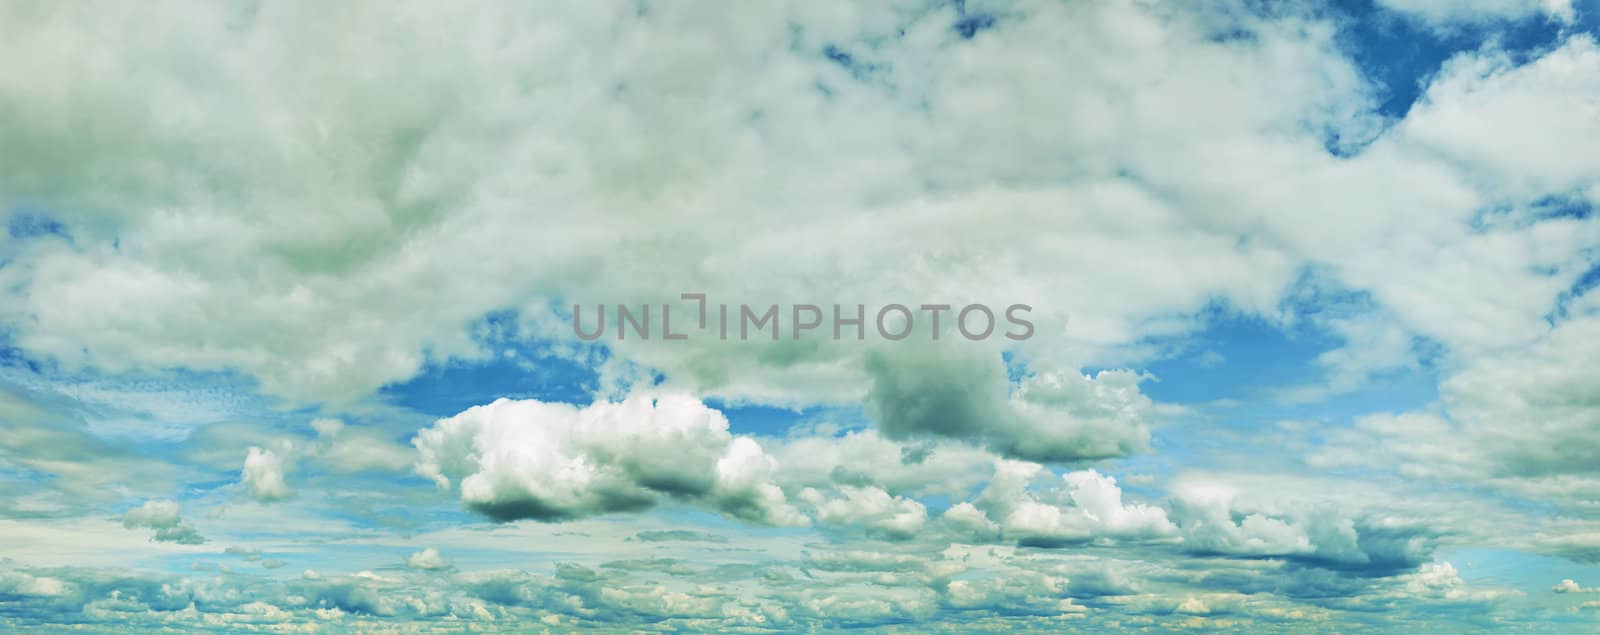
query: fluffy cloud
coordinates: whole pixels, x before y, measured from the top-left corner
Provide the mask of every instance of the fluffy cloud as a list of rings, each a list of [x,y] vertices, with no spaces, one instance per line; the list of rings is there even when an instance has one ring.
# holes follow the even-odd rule
[[[801,489],[808,487],[825,490],[840,486],[875,486],[895,495],[914,496],[939,495],[960,496],[986,481],[993,470],[994,454],[962,442],[897,441],[885,438],[878,430],[869,428],[836,433],[829,429],[793,429],[787,437],[770,441],[771,451],[778,464],[777,480],[787,488]]]
[[[1593,473],[1593,457],[1600,447],[1600,409],[1592,401],[1592,378],[1600,374],[1600,352],[1594,345],[1600,338],[1600,316],[1595,299],[1586,297],[1569,306],[1572,314],[1536,344],[1474,359],[1442,381],[1440,403],[1436,411],[1372,415],[1358,420],[1356,428],[1331,435],[1328,445],[1310,454],[1314,466],[1362,465],[1394,470],[1411,477],[1490,484],[1527,497],[1550,501],[1580,519],[1594,519],[1599,511],[1592,502],[1600,484]],[[1551,536],[1546,548],[1565,553],[1596,552],[1583,544],[1581,529],[1562,537]]]
[[[1173,610],[1178,613],[1196,615],[1202,615],[1209,614],[1212,610],[1201,600],[1194,597],[1187,597]]]
[[[1366,104],[1365,88],[1325,25],[1241,15],[1228,25],[1203,12],[1128,4],[1069,6],[1030,1],[990,26],[1005,37],[961,37],[955,8],[680,5],[639,14],[630,3],[595,3],[538,13],[507,5],[474,10],[421,8],[380,20],[358,6],[333,12],[286,4],[235,13],[217,6],[162,23],[161,43],[102,35],[144,15],[125,10],[9,10],[3,39],[12,47],[0,93],[14,108],[0,135],[6,146],[39,151],[8,154],[6,198],[32,200],[63,217],[74,241],[32,241],[3,272],[18,345],[35,354],[114,371],[173,367],[243,370],[270,393],[300,400],[350,400],[412,375],[430,357],[478,355],[466,327],[489,311],[543,307],[548,300],[642,303],[697,289],[728,301],[1035,302],[1042,331],[1032,357],[1067,357],[1045,365],[1066,370],[1155,332],[1186,329],[1181,317],[1220,299],[1248,311],[1269,311],[1302,262],[1270,237],[1243,241],[1262,217],[1298,209],[1244,205],[1221,192],[1178,206],[1165,193],[1238,186],[1176,157],[1225,156],[1231,173],[1297,180],[1324,154],[1319,140]],[[663,369],[671,382],[721,393],[784,401],[859,397],[868,347],[824,344],[736,347],[707,342],[616,344],[620,359]],[[88,34],[119,55],[101,59],[70,45]],[[136,85],[148,108],[105,109]],[[19,60],[52,60],[50,72],[22,72]],[[457,41],[503,41],[505,46],[462,49]],[[394,38],[392,33],[427,31],[451,37]],[[1075,58],[1071,66],[1016,61]]]
[[[650,508],[664,496],[699,502],[726,514],[754,522],[784,525],[806,522],[771,480],[774,462],[753,439],[732,436],[722,414],[689,397],[671,395],[659,397],[636,396],[619,403],[599,402],[581,409],[564,404],[503,400],[468,410],[420,432],[413,442],[421,454],[416,470],[446,488],[459,479],[461,500],[469,508],[500,522],[528,518],[551,521]]]
[[[818,490],[807,488],[800,493],[800,498],[814,507],[816,517],[819,521],[846,524],[860,524],[891,537],[903,539],[912,537],[922,528],[928,517],[925,506],[917,501],[888,494],[885,490],[875,487],[846,487],[839,488],[839,497],[829,497]]]
[[[1004,455],[1035,461],[1070,461],[1123,456],[1145,447],[1153,411],[1152,402],[1139,392],[1140,375],[1126,371],[1103,371],[1092,377],[1071,373],[1045,372],[1023,378],[1009,395],[1005,371],[998,356],[955,355],[927,358],[904,355],[899,357],[875,356],[867,363],[873,382],[865,398],[883,435],[893,440],[939,437],[979,442]]]
[[[442,556],[436,548],[430,547],[413,553],[406,560],[407,566],[416,569],[432,571],[450,569],[454,564]]]
[[[1594,77],[1600,69],[1600,51],[1592,34],[1574,36],[1530,63],[1518,64],[1506,54],[1490,50],[1453,59],[1430,84],[1423,99],[1396,129],[1396,141],[1408,147],[1436,154],[1467,170],[1480,182],[1493,183],[1497,193],[1507,198],[1527,200],[1549,194],[1583,193],[1600,175],[1600,160],[1585,150],[1584,140],[1600,135],[1600,123],[1596,122],[1600,84]]]
[[[1600,589],[1583,587],[1571,579],[1564,579],[1553,587],[1552,591],[1559,594],[1576,593],[1600,593]]]
[[[285,481],[285,457],[277,451],[251,446],[248,451],[241,474],[241,482],[246,488],[250,496],[262,501],[276,501],[288,498],[292,495]]]
[[[1412,569],[1431,556],[1447,526],[1458,532],[1472,531],[1472,525],[1466,518],[1485,511],[1462,509],[1458,502],[1440,501],[1435,504],[1448,510],[1430,518],[1422,516],[1424,507],[1419,503],[1408,512],[1397,511],[1394,496],[1380,491],[1336,492],[1338,480],[1301,481],[1266,476],[1232,479],[1226,477],[1192,475],[1174,484],[1170,503],[1173,522],[1178,525],[1183,549],[1192,553],[1247,557],[1278,557],[1313,566],[1337,568],[1376,576],[1391,575]],[[1439,520],[1444,512],[1452,515],[1449,524]]]
[[[1461,578],[1457,569],[1450,562],[1432,562],[1421,565],[1416,572],[1399,577],[1402,590],[1408,597],[1456,602],[1480,602],[1493,599],[1504,593],[1493,589],[1473,589]]]
[[[986,488],[973,502],[955,505],[945,512],[945,520],[962,529],[984,533],[991,529],[1008,539],[1035,546],[1056,546],[1100,540],[1155,540],[1175,538],[1178,530],[1161,508],[1137,503],[1124,503],[1115,479],[1091,469],[1065,473],[1056,482],[1051,482],[1052,473],[1037,464],[1002,460]]]
[[[192,525],[182,520],[180,516],[181,506],[176,502],[169,500],[148,500],[138,507],[129,510],[123,515],[122,522],[124,527],[154,529],[155,533],[152,539],[159,542],[170,542],[187,545],[202,544],[205,540]]]
[[[52,598],[66,595],[71,589],[68,584],[57,578],[31,575],[25,572],[7,570],[0,572],[0,591],[12,595],[27,599],[38,598]]]

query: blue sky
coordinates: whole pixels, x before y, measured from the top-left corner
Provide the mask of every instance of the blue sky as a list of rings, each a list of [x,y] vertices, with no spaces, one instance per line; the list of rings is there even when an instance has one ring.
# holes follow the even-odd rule
[[[8,5],[0,13],[0,559],[0,630],[417,632],[582,630],[784,632],[856,628],[886,632],[1591,630],[1600,619],[1600,294],[1600,153],[1600,7],[1585,0],[1158,3],[967,2],[482,4],[467,7],[226,3],[145,8]],[[909,338],[790,336],[790,306],[1030,305],[1031,338],[960,338],[948,316],[938,332],[917,312]],[[687,340],[575,336],[572,307],[669,305]],[[778,305],[783,338],[722,339],[696,329],[685,292],[736,307]]]

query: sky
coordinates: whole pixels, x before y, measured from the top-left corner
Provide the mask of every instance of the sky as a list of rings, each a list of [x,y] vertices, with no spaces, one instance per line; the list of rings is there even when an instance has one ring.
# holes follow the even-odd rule
[[[55,3],[0,1],[0,632],[190,632],[1142,632],[1584,632],[1600,626],[1600,6],[1590,0],[1060,1],[401,3],[354,2]],[[778,307],[778,336],[716,337],[720,306]],[[964,338],[956,311],[991,306],[996,332]],[[832,307],[864,307],[863,336],[834,337]],[[905,339],[886,338],[873,316],[895,303],[909,309]],[[654,335],[619,331],[617,310],[649,307]],[[1027,305],[1028,337],[1006,337],[1011,306]],[[795,332],[803,305],[819,306],[816,330]],[[603,306],[612,330],[582,338]],[[934,328],[922,304],[954,306]]]

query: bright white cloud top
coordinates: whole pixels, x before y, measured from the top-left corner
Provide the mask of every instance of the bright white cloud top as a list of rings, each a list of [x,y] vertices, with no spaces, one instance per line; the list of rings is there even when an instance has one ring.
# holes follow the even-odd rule
[[[0,2],[0,553],[0,630],[439,631],[694,630],[781,632],[853,628],[925,632],[1208,629],[1250,631],[1593,630],[1600,609],[1600,223],[1600,6],[1583,1],[1311,2],[627,2],[550,4],[182,3],[154,6]],[[576,338],[571,307],[682,304],[682,292],[733,305],[1029,304],[1033,337],[966,339],[950,318],[907,339],[807,337],[762,338]]]

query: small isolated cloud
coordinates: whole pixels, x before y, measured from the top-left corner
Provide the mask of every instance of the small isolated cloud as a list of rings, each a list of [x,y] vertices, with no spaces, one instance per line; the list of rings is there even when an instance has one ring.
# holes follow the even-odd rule
[[[285,499],[292,495],[285,481],[283,456],[272,450],[251,446],[248,451],[241,475],[241,481],[247,488],[250,495],[258,500],[267,502]]]
[[[148,500],[139,507],[127,511],[123,517],[123,525],[128,528],[142,528],[156,530],[152,540],[159,542],[169,542],[188,545],[202,544],[206,541],[193,526],[181,519],[181,506],[173,500]]]
[[[407,560],[407,565],[411,568],[430,571],[446,570],[453,567],[453,562],[443,557],[436,548],[431,547],[412,553]]]
[[[1600,593],[1600,587],[1583,587],[1571,579],[1564,579],[1552,588],[1552,591],[1559,594],[1578,593]]]

